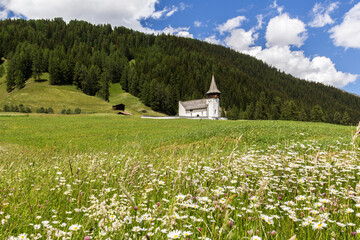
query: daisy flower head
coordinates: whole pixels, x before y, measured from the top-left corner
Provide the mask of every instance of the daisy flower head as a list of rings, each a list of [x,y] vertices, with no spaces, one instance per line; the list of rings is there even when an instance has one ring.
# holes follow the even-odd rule
[[[138,226],[136,226],[132,228],[132,231],[134,232],[138,232],[142,229]]]
[[[257,236],[253,236],[252,235],[251,240],[261,240],[261,237]]]
[[[177,200],[184,200],[186,196],[182,194],[178,194],[176,197]]]
[[[71,225],[69,228],[69,230],[74,231],[76,231],[80,229],[81,227],[81,225],[77,224],[73,224],[75,225]]]
[[[27,240],[30,238],[27,238],[27,234],[23,233],[21,234],[16,238],[20,240],[20,239],[23,240]]]
[[[179,239],[181,237],[182,231],[180,230],[176,230],[169,232],[167,235],[169,239]]]
[[[355,211],[354,210],[350,208],[348,208],[344,211],[347,213],[351,213]]]

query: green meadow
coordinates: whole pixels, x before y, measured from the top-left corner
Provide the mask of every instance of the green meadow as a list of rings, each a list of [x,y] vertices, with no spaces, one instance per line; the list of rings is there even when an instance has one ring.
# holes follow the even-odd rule
[[[196,146],[204,151],[211,151],[218,148],[225,148],[229,152],[240,137],[240,143],[238,148],[244,150],[252,146],[261,149],[268,147],[274,144],[288,145],[293,142],[307,140],[316,140],[327,145],[338,140],[352,138],[355,128],[346,126],[319,123],[303,122],[279,121],[227,121],[193,120],[182,119],[172,120],[142,119],[137,116],[122,116],[106,114],[84,115],[79,116],[73,115],[68,116],[56,115],[28,115],[24,114],[14,115],[3,113],[0,117],[0,127],[1,135],[0,142],[3,146],[26,147],[33,149],[49,149],[59,152],[67,150],[78,152],[96,152],[103,151],[114,152],[125,151],[130,148],[145,152],[154,151],[168,151],[185,149],[190,146]]]
[[[352,143],[356,128],[352,127],[318,123],[282,121],[249,121],[171,120],[142,119],[137,116],[123,116],[105,113],[77,115],[0,113],[0,239],[259,239],[360,239],[360,174],[358,142]]]

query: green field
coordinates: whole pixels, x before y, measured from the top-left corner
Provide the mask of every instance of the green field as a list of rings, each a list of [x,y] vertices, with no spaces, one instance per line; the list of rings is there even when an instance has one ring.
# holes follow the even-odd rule
[[[359,153],[358,145],[351,144],[356,128],[319,123],[280,121],[249,121],[169,120],[142,119],[138,117],[107,114],[73,115],[9,114],[1,113],[0,121],[0,239],[96,239],[288,239],[296,235],[297,239],[359,239],[360,196]]]

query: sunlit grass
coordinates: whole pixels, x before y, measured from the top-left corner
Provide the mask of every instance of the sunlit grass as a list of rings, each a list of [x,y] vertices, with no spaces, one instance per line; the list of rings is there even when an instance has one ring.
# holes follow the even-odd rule
[[[107,115],[97,116],[56,116],[48,117],[32,115],[28,117],[0,117],[0,239],[95,239],[288,239],[296,235],[298,239],[356,239],[359,235],[360,199],[359,148],[351,144],[354,128],[324,124],[289,122],[253,121],[197,121],[189,120],[159,121],[134,118],[115,118]]]

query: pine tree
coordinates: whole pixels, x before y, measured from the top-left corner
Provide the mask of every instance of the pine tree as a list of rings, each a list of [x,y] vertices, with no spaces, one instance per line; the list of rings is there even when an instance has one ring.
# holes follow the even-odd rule
[[[104,71],[101,75],[101,76],[99,84],[99,88],[100,88],[98,92],[97,93],[98,96],[106,101],[109,101],[109,97],[110,95],[109,91],[110,81],[110,77],[107,71]]]
[[[7,85],[6,90],[7,88],[7,92],[11,92],[15,87],[16,71],[16,65],[15,61],[10,60],[8,63],[7,70],[6,83]]]
[[[62,83],[63,79],[63,75],[61,67],[61,63],[60,59],[56,57],[52,57],[49,64],[50,82],[51,85],[59,85]]]
[[[341,114],[337,111],[334,113],[333,121],[334,122],[332,123],[339,124],[342,122],[342,118]]]
[[[324,114],[321,107],[319,105],[315,105],[312,109],[310,114],[311,120],[311,121],[316,122],[323,122],[325,119]]]
[[[305,109],[302,108],[300,112],[299,113],[299,120],[302,121],[308,121],[309,119],[308,120],[308,115]]]
[[[351,123],[351,119],[347,111],[345,111],[342,118],[341,123],[341,124],[346,125],[350,125]]]
[[[235,120],[239,119],[239,110],[236,105],[233,105],[226,113],[226,117],[231,120]]]
[[[91,65],[91,66],[88,71],[87,78],[82,81],[82,91],[87,94],[90,95],[94,96],[99,89],[99,83],[101,75],[101,72],[99,67],[95,65]]]
[[[33,58],[32,62],[33,62],[32,68],[33,76],[35,80],[36,81],[40,80],[42,73],[44,66],[43,68],[43,63],[42,61],[43,55],[40,49],[39,48],[35,48],[33,52]]]
[[[269,118],[273,120],[277,120],[280,119],[281,113],[281,99],[279,97],[275,97],[274,101],[270,108]]]

